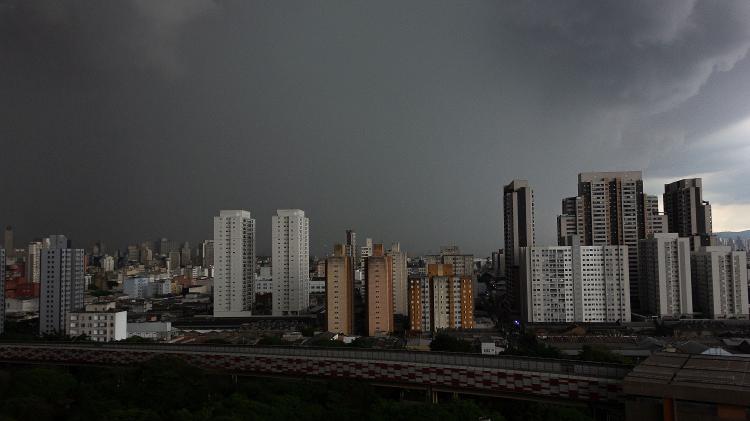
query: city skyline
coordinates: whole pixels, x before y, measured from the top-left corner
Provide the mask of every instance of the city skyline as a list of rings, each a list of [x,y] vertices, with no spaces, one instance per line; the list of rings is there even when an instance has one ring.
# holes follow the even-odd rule
[[[386,243],[399,240],[407,251],[424,252],[450,242],[482,254],[502,246],[501,187],[514,178],[528,179],[536,193],[538,244],[554,244],[559,200],[575,194],[575,179],[578,172],[643,170],[645,193],[660,195],[666,182],[702,176],[706,200],[712,202],[714,231],[750,229],[747,137],[750,132],[750,106],[745,99],[750,82],[750,5],[746,2],[661,2],[658,8],[635,3],[570,3],[542,9],[534,2],[496,4],[418,3],[407,5],[386,2],[337,5],[194,2],[52,3],[6,1],[0,11],[5,42],[0,48],[9,65],[1,69],[0,136],[3,140],[2,191],[11,202],[0,208],[0,223],[16,227],[19,248],[36,236],[62,232],[84,247],[100,239],[118,246],[157,236],[195,241],[210,238],[212,217],[218,209],[249,209],[259,218],[258,250],[270,243],[271,230],[265,223],[277,208],[304,208],[313,222],[311,253],[329,252],[347,227]]]
[[[119,244],[113,243],[100,236],[93,240],[83,243],[79,241],[74,241],[76,247],[89,250],[100,242],[107,246],[110,254],[114,250],[127,251],[128,245],[137,245],[144,241],[157,242],[166,239],[179,242],[183,241],[198,247],[203,241],[213,241],[213,224],[209,224],[211,229],[205,237],[197,238],[186,238],[182,236],[172,237],[163,237],[159,235],[137,239],[127,243]],[[430,244],[428,248],[417,251],[412,249],[408,250],[410,256],[422,255],[436,253],[441,246],[458,246],[474,254],[481,256],[505,246],[503,238],[504,234],[502,215],[501,216],[499,231],[501,244],[493,249],[485,250],[474,250],[472,243],[462,244],[449,240],[439,244]],[[337,232],[343,230],[344,234],[338,237],[334,237],[331,244],[321,244],[311,234],[310,243],[311,256],[327,256],[332,255],[334,247],[338,244],[346,244],[346,236],[349,231],[357,232],[357,229],[351,230],[341,226]],[[15,225],[5,225],[4,230],[11,228],[16,249],[23,249],[34,244],[46,236],[59,234],[68,236],[67,232],[59,230],[44,234],[33,235],[28,240],[19,241]],[[670,185],[685,181],[685,179],[675,180],[670,181],[664,185],[661,191],[656,193],[648,191],[644,188],[644,193],[654,198],[658,198],[660,215],[663,215],[666,210],[664,204],[663,194]],[[536,245],[546,245],[550,246],[558,244],[559,239],[556,235],[559,231],[559,227],[554,227],[552,232],[542,232],[537,234],[544,241],[537,241]],[[264,244],[258,244],[259,256],[271,256],[271,238]],[[370,235],[378,241],[386,244],[403,242],[409,245],[409,240],[397,237],[385,240],[376,235]],[[714,233],[750,231],[750,226],[748,229],[730,230],[713,229]],[[499,211],[503,212],[502,194],[501,190],[500,207]],[[644,186],[649,185],[648,181],[644,178],[643,182]],[[274,209],[272,218],[279,209]],[[531,188],[535,188],[534,184],[528,183]],[[561,196],[562,201],[570,199]],[[272,228],[272,224],[268,223],[269,228]],[[329,232],[325,237],[331,237]],[[262,221],[259,227],[263,228]],[[253,210],[253,215],[257,214]],[[513,182],[518,180],[509,180]]]

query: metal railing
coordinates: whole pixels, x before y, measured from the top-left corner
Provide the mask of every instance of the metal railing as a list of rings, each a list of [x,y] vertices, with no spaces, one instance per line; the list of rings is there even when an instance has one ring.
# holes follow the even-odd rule
[[[56,349],[65,348],[118,351],[122,350],[167,353],[238,354],[277,357],[288,357],[345,360],[387,361],[428,365],[457,366],[476,368],[527,371],[612,379],[622,379],[631,370],[631,366],[616,364],[515,356],[488,356],[476,354],[390,350],[339,348],[325,348],[270,346],[212,345],[141,344],[110,344],[55,342],[30,342],[26,343],[8,342],[0,342],[0,349],[7,347],[48,348]]]

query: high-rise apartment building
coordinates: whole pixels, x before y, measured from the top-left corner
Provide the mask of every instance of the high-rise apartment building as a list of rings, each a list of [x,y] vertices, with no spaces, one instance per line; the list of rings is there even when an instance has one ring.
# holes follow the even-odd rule
[[[386,254],[391,258],[392,264],[393,303],[393,314],[408,315],[407,285],[408,279],[407,258],[406,253],[401,250],[399,243],[393,243]]]
[[[640,273],[642,286],[641,293],[642,310],[648,314],[661,317],[692,317],[693,307],[690,257],[690,244],[689,239],[680,237],[675,233],[661,233],[639,241],[639,253]]]
[[[578,196],[564,199],[562,203],[563,214],[558,219],[558,243],[568,245],[566,239],[573,235],[578,235],[581,245],[624,245],[628,247],[630,287],[630,298],[633,309],[639,309],[641,296],[639,287],[638,240],[665,231],[664,216],[658,212],[658,198],[643,193],[642,175],[640,171],[626,171],[624,172],[599,172],[581,173],[578,177]]]
[[[0,296],[0,304],[3,311],[0,311],[0,334],[4,333],[5,309],[5,285],[6,273],[5,275],[6,264],[5,266],[6,261],[5,250],[2,248],[0,248],[0,291],[4,291]]]
[[[451,265],[453,271],[455,275],[463,277],[472,277],[474,273],[474,255],[470,254],[462,254],[458,246],[452,245],[454,246],[441,246],[439,255],[428,255],[424,256],[425,264],[428,266],[432,264],[438,264]]]
[[[426,276],[413,276],[409,278],[409,288],[408,292],[409,302],[409,322],[410,330],[415,331],[432,332],[443,329],[469,329],[474,327],[473,309],[473,285],[471,277],[459,276],[455,274],[451,265],[447,264],[428,264]]]
[[[629,288],[628,247],[622,246],[582,246],[575,244],[570,246],[528,247],[523,249],[521,262],[522,270],[522,316],[525,321],[532,323],[607,322],[629,322],[631,318]]]
[[[181,253],[178,251],[172,251],[168,253],[168,267],[170,271],[178,271],[181,265]]]
[[[299,315],[309,307],[309,292],[310,288],[309,269],[309,221],[303,210],[295,209],[280,209],[272,219],[272,276],[273,294],[272,311],[274,316]]]
[[[359,263],[358,254],[358,250],[356,246],[356,233],[352,230],[346,230],[345,254],[351,258],[354,265],[358,265]]]
[[[4,247],[6,255],[6,259],[11,260],[9,259],[15,258],[14,234],[12,226],[9,225],[5,227],[4,236]],[[5,261],[2,262],[5,264]]]
[[[474,327],[474,297],[472,281],[471,277],[459,276],[455,274],[451,265],[439,263],[428,264],[426,276],[413,276],[409,278],[409,325],[410,330],[422,332],[433,332],[443,329],[470,329]]]
[[[39,305],[40,310],[39,323],[40,334],[65,333],[69,313],[82,310],[84,306],[84,249],[72,249],[70,243],[64,235],[51,235],[49,248],[41,251],[41,279]]]
[[[214,317],[246,317],[251,315],[252,305],[254,301],[255,263],[255,221],[252,217],[250,212],[243,210],[221,210],[219,216],[214,217],[214,226],[213,255],[215,260],[214,271],[213,300],[213,311]]]
[[[41,250],[45,247],[43,242],[39,241],[34,241],[28,244],[26,254],[27,252],[26,263],[26,277],[28,282],[39,283],[41,279]]]
[[[104,272],[113,272],[115,268],[115,262],[113,256],[112,256],[107,255],[100,258],[100,266]]]
[[[139,263],[147,266],[151,264],[153,260],[153,251],[151,243],[147,241],[140,244],[139,249]]]
[[[702,199],[702,178],[680,180],[666,185],[663,197],[665,212],[668,218],[669,232],[677,233],[681,237],[689,237],[694,251],[701,246],[712,246],[716,241],[712,237],[712,220],[710,203]]]
[[[658,233],[668,233],[668,218],[666,214],[659,212],[659,208],[658,197],[655,195],[649,195],[644,193],[642,202],[643,204],[643,228],[639,238],[649,238]]]
[[[359,267],[364,269],[365,263],[367,258],[372,255],[373,247],[373,242],[371,238],[366,238],[365,245],[361,246],[359,250]]]
[[[214,266],[214,240],[207,240],[202,242],[200,248],[201,259],[201,264],[204,268],[208,268]]]
[[[354,309],[353,302],[354,298],[353,271],[352,265],[353,261],[352,257],[347,254],[348,249],[341,245],[334,246],[334,253],[326,259],[326,305],[327,331],[335,333],[340,333],[351,336],[354,332]]]
[[[706,318],[748,318],[748,279],[747,256],[744,251],[733,251],[727,246],[710,246],[702,247],[691,255],[691,279],[692,283],[694,311]]]
[[[504,238],[506,267],[505,272],[507,279],[507,300],[510,307],[515,311],[520,310],[520,283],[521,277],[520,270],[521,248],[534,246],[535,242],[534,207],[534,194],[527,180],[513,180],[510,184],[506,185],[503,190],[504,224]]]
[[[390,334],[393,330],[393,270],[392,257],[384,255],[384,249],[382,244],[372,244],[372,254],[368,256],[365,262],[365,269],[367,328],[367,332],[369,336]]]
[[[127,261],[130,263],[135,263],[139,262],[139,247],[136,245],[129,245],[127,248]]]
[[[185,242],[180,250],[180,261],[182,266],[188,266],[192,264],[192,251],[188,242]]]

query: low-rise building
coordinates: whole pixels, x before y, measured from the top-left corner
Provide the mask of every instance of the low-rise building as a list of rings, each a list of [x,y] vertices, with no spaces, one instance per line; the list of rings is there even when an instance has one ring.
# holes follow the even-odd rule
[[[66,327],[66,335],[72,337],[85,335],[94,341],[101,342],[108,342],[126,339],[127,335],[127,311],[116,310],[114,302],[98,303],[87,304],[84,312],[69,312]]]
[[[486,355],[498,355],[504,352],[506,348],[504,343],[501,338],[493,337],[484,337],[480,339],[481,354]]]
[[[313,294],[325,294],[326,291],[325,278],[321,279],[315,279],[310,281],[310,293]]]
[[[127,337],[140,337],[145,339],[149,339],[157,341],[167,341],[171,340],[173,332],[171,322],[169,321],[154,321],[152,322],[133,322],[127,323]]]
[[[123,292],[130,297],[135,299],[148,298],[164,295],[172,294],[171,283],[168,279],[155,279],[151,276],[149,277],[136,277],[126,278],[123,282]]]
[[[5,298],[5,314],[28,313],[35,313],[39,311],[39,297],[26,297],[22,298]]]

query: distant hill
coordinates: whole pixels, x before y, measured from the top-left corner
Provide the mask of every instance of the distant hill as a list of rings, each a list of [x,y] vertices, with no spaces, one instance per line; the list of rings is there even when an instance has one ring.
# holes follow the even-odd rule
[[[716,236],[720,238],[735,239],[739,236],[742,239],[749,239],[750,237],[750,230],[744,230],[746,231],[734,232],[719,232],[715,233]]]

